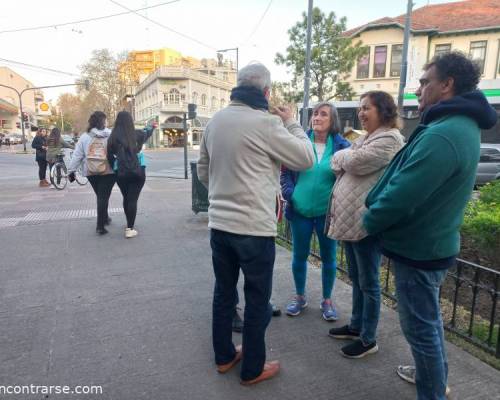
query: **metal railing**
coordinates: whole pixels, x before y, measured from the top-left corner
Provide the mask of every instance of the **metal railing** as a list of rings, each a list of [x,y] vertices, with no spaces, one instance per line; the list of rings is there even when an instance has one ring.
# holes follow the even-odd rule
[[[499,310],[500,292],[500,271],[484,267],[458,258],[456,266],[450,269],[440,291],[441,309],[445,329],[500,359],[500,314]],[[383,295],[396,303],[395,288],[393,266],[389,259],[383,258],[380,273],[381,286]],[[278,238],[291,245],[291,232],[288,220],[284,219],[278,225]],[[347,263],[341,242],[337,249],[337,268],[347,275]],[[319,245],[316,235],[313,235],[310,255],[320,260]]]

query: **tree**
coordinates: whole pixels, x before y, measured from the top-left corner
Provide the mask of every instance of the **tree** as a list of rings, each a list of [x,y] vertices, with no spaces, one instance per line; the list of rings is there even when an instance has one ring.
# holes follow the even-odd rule
[[[99,49],[92,52],[91,59],[80,67],[82,75],[82,80],[89,79],[91,88],[83,100],[84,105],[92,111],[100,110],[107,114],[109,120],[114,120],[118,111],[121,107],[121,101],[125,93],[125,86],[123,82],[120,78],[119,67],[123,57],[113,55],[109,49]],[[81,88],[79,93],[82,94]]]
[[[352,99],[354,93],[350,85],[344,81],[349,75],[357,59],[366,53],[367,49],[359,42],[353,45],[351,39],[342,35],[346,28],[346,17],[337,20],[335,13],[331,12],[326,16],[319,8],[314,7],[312,17],[311,76],[310,92],[312,97],[316,97],[318,101],[325,101],[333,98],[346,99]],[[279,65],[285,65],[290,68],[293,74],[292,86],[298,87],[303,81],[305,72],[305,56],[307,25],[307,15],[303,12],[303,19],[288,30],[290,43],[285,54],[277,53],[274,61]]]
[[[294,104],[302,100],[303,95],[303,91],[296,89],[298,88],[293,87],[291,83],[287,82],[273,82],[271,89],[271,92],[269,102],[271,106],[274,106],[286,104]]]

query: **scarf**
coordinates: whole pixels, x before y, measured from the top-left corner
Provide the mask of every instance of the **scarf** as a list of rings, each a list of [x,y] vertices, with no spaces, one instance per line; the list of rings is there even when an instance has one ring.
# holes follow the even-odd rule
[[[238,86],[233,88],[231,92],[230,100],[235,100],[240,101],[245,104],[255,109],[261,109],[267,111],[269,106],[268,102],[261,90],[254,87],[248,86]]]

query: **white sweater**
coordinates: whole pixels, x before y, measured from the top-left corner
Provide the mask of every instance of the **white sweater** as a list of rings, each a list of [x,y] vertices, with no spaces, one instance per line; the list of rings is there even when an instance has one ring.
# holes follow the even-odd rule
[[[286,129],[279,118],[265,111],[254,109],[240,102],[232,101],[229,106],[215,114],[207,126],[202,139],[197,173],[200,180],[207,188],[210,205],[208,210],[210,228],[243,235],[262,236],[277,236],[275,211],[277,195],[280,191],[279,178],[281,163],[294,170],[304,170],[310,168],[314,161],[314,152],[310,141],[298,123],[293,120],[286,122]]]

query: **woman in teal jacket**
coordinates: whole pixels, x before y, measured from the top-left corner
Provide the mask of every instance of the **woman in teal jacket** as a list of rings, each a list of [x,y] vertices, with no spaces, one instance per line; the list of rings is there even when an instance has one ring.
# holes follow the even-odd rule
[[[336,108],[330,102],[321,102],[314,107],[308,134],[313,145],[316,161],[312,168],[299,173],[283,168],[281,175],[281,184],[282,194],[287,203],[285,214],[290,221],[292,232],[293,250],[292,269],[296,290],[296,295],[293,301],[287,305],[286,313],[290,316],[297,316],[308,305],[305,294],[307,263],[313,231],[316,231],[320,247],[320,254],[322,262],[322,278],[323,296],[320,306],[323,318],[328,321],[337,320],[338,316],[332,301],[331,296],[336,273],[336,242],[324,235],[325,215],[327,211],[330,193],[335,182],[335,177],[330,165],[332,156],[336,151],[349,147],[350,143],[340,135],[340,122]]]

